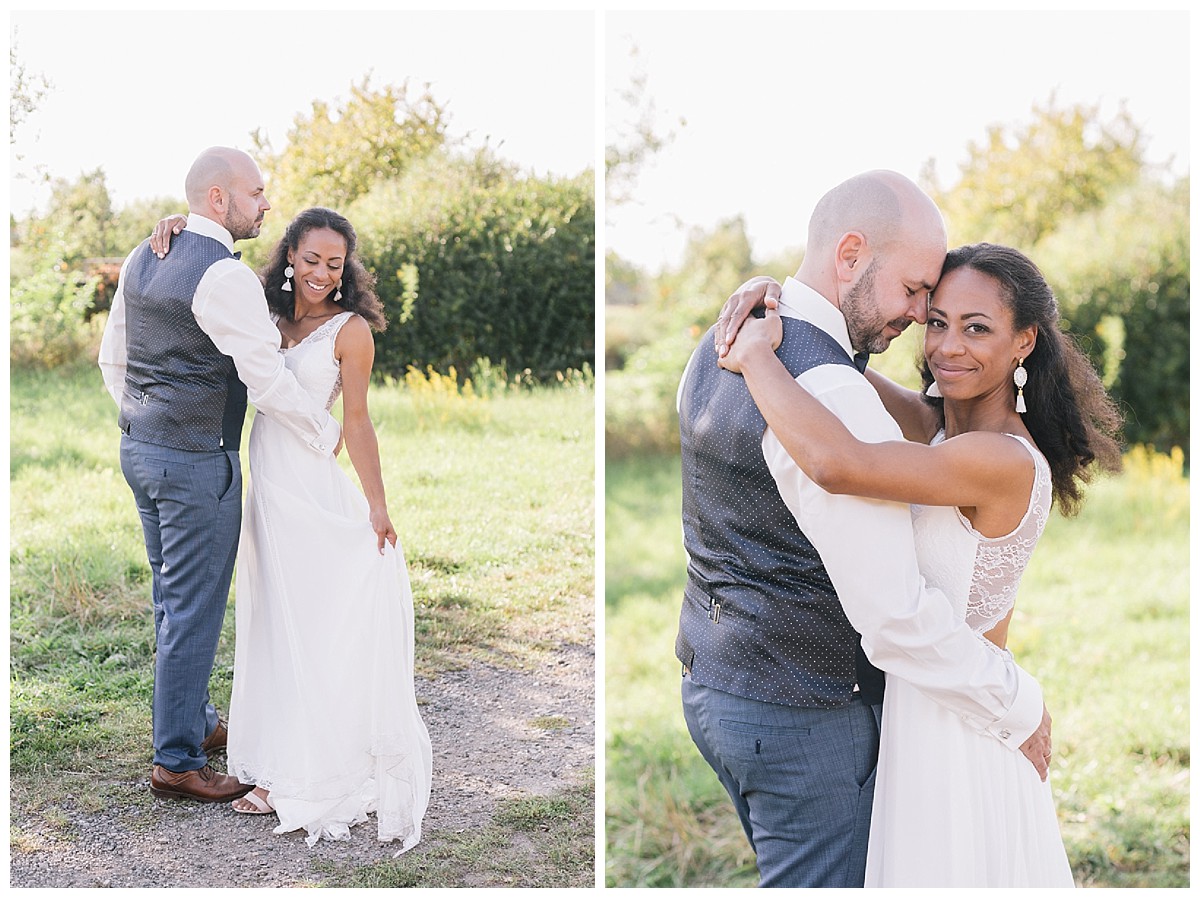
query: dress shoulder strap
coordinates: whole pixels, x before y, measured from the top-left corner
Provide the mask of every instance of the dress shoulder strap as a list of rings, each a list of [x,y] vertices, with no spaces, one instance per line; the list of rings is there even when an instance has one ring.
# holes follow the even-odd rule
[[[1026,513],[1019,528],[1015,533],[1032,532],[1039,537],[1047,519],[1050,508],[1052,478],[1049,463],[1039,450],[1026,438],[1017,434],[1005,433],[1009,436],[1021,443],[1031,455],[1035,469],[1035,476]]]
[[[356,313],[348,310],[341,313],[329,321],[330,338],[335,339],[340,330]]]
[[[332,343],[340,330],[356,313],[352,311],[343,311],[322,323],[307,336],[304,342],[316,342],[326,340]]]

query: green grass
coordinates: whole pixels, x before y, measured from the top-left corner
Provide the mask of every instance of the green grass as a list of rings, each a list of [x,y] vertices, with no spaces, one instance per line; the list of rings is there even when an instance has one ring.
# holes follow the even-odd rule
[[[503,802],[492,823],[481,830],[456,833],[436,833],[404,859],[356,869],[327,865],[322,866],[330,887],[363,888],[541,887],[546,888],[591,887],[595,861],[595,844],[591,827],[581,827],[578,823],[594,815],[594,785],[589,782],[552,797],[535,797]]]
[[[119,468],[116,411],[94,367],[44,372],[12,370],[10,408],[10,764],[12,805],[53,819],[56,806],[102,808],[149,773],[153,637],[149,574],[133,500]],[[418,675],[429,677],[479,661],[529,668],[561,644],[591,645],[594,640],[594,394],[587,385],[500,392],[484,400],[415,384],[375,386],[371,394],[391,512],[407,557],[414,591]],[[227,709],[232,676],[234,615],[230,607],[211,683],[214,703]],[[574,823],[591,834],[591,812]],[[354,476],[345,452],[339,462]]]
[[[1062,831],[1078,885],[1119,887],[1183,887],[1189,883],[1189,482],[1181,474],[1182,460],[1131,454],[1124,475],[1096,482],[1079,518],[1067,520],[1055,513],[1022,583],[1009,645],[1023,666],[1041,680],[1054,722],[1055,756],[1053,782]],[[679,520],[680,478],[677,458],[634,458],[606,463],[605,557],[606,883],[611,886],[752,886],[758,881],[753,858],[727,796],[689,739],[679,706],[679,668],[673,650],[685,565]]]

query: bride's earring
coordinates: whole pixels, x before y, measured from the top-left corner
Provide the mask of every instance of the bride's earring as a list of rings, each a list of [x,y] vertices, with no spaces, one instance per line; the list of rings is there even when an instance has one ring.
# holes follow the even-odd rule
[[[932,398],[942,398],[942,394],[935,379],[933,380],[925,391],[925,395]]]
[[[1013,377],[1014,382],[1017,388],[1016,409],[1018,413],[1026,413],[1026,406],[1023,394],[1023,388],[1027,382],[1027,374],[1026,370],[1023,366],[1023,358],[1018,360],[1018,365],[1014,372]]]
[[[285,280],[280,289],[283,291],[290,292],[292,291],[291,279],[295,273],[294,268],[289,264],[284,270]]]
[[[341,301],[342,297],[341,290],[340,290],[342,283],[340,278],[336,286],[336,292],[332,300],[336,303]]]

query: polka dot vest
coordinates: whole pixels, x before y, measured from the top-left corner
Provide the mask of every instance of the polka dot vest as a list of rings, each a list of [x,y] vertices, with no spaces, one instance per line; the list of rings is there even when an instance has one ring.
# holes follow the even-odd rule
[[[867,663],[820,558],[782,499],[761,451],[766,425],[741,377],[718,367],[710,331],[696,351],[682,389],[680,411],[685,546],[689,556],[688,573],[675,653],[697,683],[751,699],[800,707],[836,707],[848,702],[857,683],[872,700],[882,694],[882,674]],[[807,321],[784,317],[784,338],[778,354],[792,376],[823,364],[854,364],[836,340]]]
[[[186,230],[173,238],[170,252],[160,261],[145,242],[136,250],[126,269],[123,291],[125,305],[128,361],[119,424],[132,439],[182,450],[209,451],[225,447],[237,451],[246,409],[246,388],[240,382],[232,359],[222,354],[196,322],[191,308],[195,291],[207,269],[219,260],[234,257],[221,242]]]

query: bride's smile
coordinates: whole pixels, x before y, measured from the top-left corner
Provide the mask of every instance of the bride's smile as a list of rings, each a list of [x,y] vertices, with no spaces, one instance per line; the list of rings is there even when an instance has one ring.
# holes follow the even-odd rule
[[[288,263],[294,267],[294,281],[297,285],[295,318],[301,318],[306,314],[305,305],[324,305],[329,298],[337,301],[337,295],[330,292],[340,285],[347,252],[346,240],[339,234],[330,228],[314,228],[306,233],[300,240],[294,253],[289,254]]]

